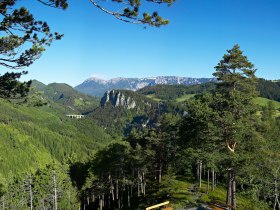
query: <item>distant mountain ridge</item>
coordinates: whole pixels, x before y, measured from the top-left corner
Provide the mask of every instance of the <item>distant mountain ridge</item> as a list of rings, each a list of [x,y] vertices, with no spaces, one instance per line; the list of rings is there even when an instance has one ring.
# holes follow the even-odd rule
[[[107,91],[115,89],[124,89],[136,91],[147,86],[152,86],[165,84],[168,85],[192,85],[205,83],[215,81],[215,78],[194,78],[188,77],[168,76],[160,76],[156,77],[136,78],[125,78],[121,77],[108,80],[106,80],[94,77],[89,78],[79,85],[74,88],[83,93],[95,96],[101,97]]]

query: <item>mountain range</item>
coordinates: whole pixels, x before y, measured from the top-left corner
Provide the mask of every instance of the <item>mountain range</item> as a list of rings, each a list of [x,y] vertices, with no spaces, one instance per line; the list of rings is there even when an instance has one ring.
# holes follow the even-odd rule
[[[136,91],[147,86],[166,85],[192,85],[205,83],[215,81],[215,78],[194,78],[188,77],[168,76],[160,76],[156,77],[136,78],[122,78],[122,77],[110,79],[111,80],[106,80],[94,77],[89,78],[79,85],[74,88],[83,93],[95,96],[102,97],[106,91],[109,91],[115,89],[123,89]]]

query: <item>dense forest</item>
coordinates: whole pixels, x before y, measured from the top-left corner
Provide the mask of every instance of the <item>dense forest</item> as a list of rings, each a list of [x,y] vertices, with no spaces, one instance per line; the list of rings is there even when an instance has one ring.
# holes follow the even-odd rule
[[[148,206],[168,200],[171,209],[205,208],[244,209],[267,209],[280,210],[279,192],[280,148],[280,80],[270,81],[256,78],[254,64],[250,62],[237,45],[227,51],[215,67],[215,82],[187,87],[182,85],[146,87],[135,92],[124,90],[115,91],[116,95],[104,95],[99,105],[98,99],[79,93],[67,84],[55,83],[46,85],[38,81],[21,82],[21,76],[26,75],[27,71],[15,71],[31,66],[53,42],[62,39],[64,35],[53,31],[46,21],[35,18],[31,11],[38,8],[32,4],[26,7],[18,0],[0,0],[0,66],[12,70],[0,75],[0,209],[26,210],[91,209],[144,209]],[[170,21],[163,17],[156,11],[149,11],[149,5],[157,6],[162,5],[171,6],[176,0],[112,0],[104,1],[90,0],[90,4],[95,8],[121,21],[135,25],[158,27],[168,25]],[[131,54],[139,60],[143,61],[164,59],[166,55],[153,53],[153,43],[167,43],[159,33],[155,39],[147,33],[148,41],[143,43],[138,36],[131,36],[123,42],[120,35],[117,40],[125,50],[125,54],[121,54],[120,47],[111,46],[128,62]],[[99,41],[106,52],[112,52],[106,45],[108,37],[103,35],[101,39],[83,37],[75,16],[70,25],[76,39],[80,41],[79,46],[87,45],[90,50],[83,53],[94,55],[89,40]],[[35,0],[39,5],[64,10],[68,8],[68,0]],[[143,55],[148,54],[146,48],[140,59],[136,52],[130,53],[124,45],[131,38],[134,42],[129,45],[141,53],[138,43],[148,46],[152,59],[144,60]],[[245,27],[245,11],[243,21],[236,15],[236,10],[242,12],[231,3],[225,13],[237,22],[241,20]],[[171,33],[167,33],[170,40],[175,40],[184,47],[178,32],[175,39]],[[219,16],[220,25],[228,25],[229,21],[225,16]],[[57,57],[65,67],[72,65],[69,58],[66,65],[58,52]],[[213,43],[219,35],[209,28]],[[58,22],[58,16],[52,13],[52,23]],[[234,34],[240,34],[236,23]],[[107,53],[102,59],[111,61]],[[177,47],[175,55],[183,52]],[[212,28],[219,32],[226,28]],[[95,28],[86,23],[85,28]],[[45,15],[51,12],[39,11]],[[85,34],[98,34],[94,31]],[[250,34],[255,32],[250,27]],[[204,43],[200,36],[199,43]],[[71,52],[74,47],[72,39]],[[50,66],[47,72],[51,75]],[[193,25],[201,25],[194,21]],[[82,62],[89,58],[83,57]],[[257,24],[267,24],[261,21]],[[79,56],[72,56],[78,60]]]
[[[129,109],[109,103],[97,105],[96,99],[76,92],[71,87],[64,84],[52,84],[47,86],[37,81],[33,83],[33,88],[25,102],[0,99],[1,113],[0,118],[1,156],[1,192],[0,205],[2,209],[141,209],[169,199],[174,210],[194,206],[210,206],[219,203],[231,209],[279,209],[279,178],[280,160],[279,156],[280,144],[279,137],[280,131],[279,104],[277,100],[278,83],[257,79],[254,74],[254,67],[236,45],[226,54],[216,67],[214,75],[219,82],[188,87],[184,86],[164,86],[148,87],[136,92],[118,90],[135,102],[135,107]],[[69,118],[65,115],[71,113],[87,113],[83,119]],[[76,99],[84,103],[75,103]],[[259,94],[267,99],[259,98]]]

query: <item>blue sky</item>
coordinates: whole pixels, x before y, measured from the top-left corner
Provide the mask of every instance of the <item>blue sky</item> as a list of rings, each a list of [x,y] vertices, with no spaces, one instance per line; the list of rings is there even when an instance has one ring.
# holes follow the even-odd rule
[[[47,49],[43,56],[27,69],[29,73],[24,79],[36,79],[47,84],[53,82],[63,82],[74,86],[79,84],[89,77],[94,76],[106,79],[117,77],[145,77],[167,75],[193,77],[211,77],[215,66],[222,57],[225,52],[235,44],[239,44],[241,48],[258,70],[257,76],[269,79],[280,79],[280,0],[179,0],[171,7],[161,6],[153,7],[149,4],[149,10],[158,10],[160,14],[170,20],[170,25],[159,28],[144,28],[140,26],[121,22],[108,15],[103,13],[92,6],[89,0],[69,0],[70,6],[68,10],[64,11],[48,8],[34,1],[22,0],[21,4],[29,8],[36,18],[46,20],[54,31],[66,34],[62,40],[54,43],[51,47]]]

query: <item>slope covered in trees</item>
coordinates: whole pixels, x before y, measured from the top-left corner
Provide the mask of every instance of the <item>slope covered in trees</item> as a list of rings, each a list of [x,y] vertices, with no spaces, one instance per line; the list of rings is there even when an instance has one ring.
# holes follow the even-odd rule
[[[99,148],[109,143],[111,140],[110,136],[104,133],[102,129],[96,125],[91,121],[87,119],[76,120],[67,118],[64,114],[51,106],[33,107],[13,104],[3,100],[0,101],[1,111],[0,119],[1,133],[1,155],[2,163],[0,167],[1,174],[6,177],[10,171],[17,173],[33,170],[37,167],[46,164],[54,159],[60,161],[62,161],[69,156],[74,155],[80,160],[84,160],[91,154]]]
[[[38,81],[34,80],[33,79],[31,86],[32,87],[30,96],[31,95],[36,96],[40,98],[47,100],[53,101],[64,106],[64,107],[68,108],[70,113],[77,113],[75,114],[85,113],[91,111],[99,105],[99,99],[95,98],[96,97],[86,95],[82,93],[80,93],[70,86],[66,84],[60,83],[53,83],[46,85]]]
[[[53,84],[49,87],[37,81],[37,89],[50,96],[38,95],[30,96],[25,104],[14,104],[5,100],[0,100],[1,112],[0,118],[1,140],[1,191],[0,206],[6,205],[6,209],[135,209],[143,209],[148,206],[166,200],[170,200],[174,208],[203,205],[211,205],[215,202],[223,203],[232,209],[279,209],[279,155],[280,145],[279,140],[280,120],[274,103],[269,101],[267,105],[257,106],[255,102],[257,95],[253,64],[248,61],[238,46],[234,46],[217,65],[215,75],[220,82],[210,92],[198,86],[191,87],[171,86],[153,87],[152,92],[146,89],[144,94],[131,91],[115,91],[104,96],[99,107],[83,119],[70,119],[64,115],[71,110],[68,104],[55,98],[65,92],[74,98],[79,97],[68,85]],[[195,96],[183,102],[177,107],[172,103],[182,92],[196,94]],[[156,101],[148,98],[144,95],[156,94],[162,101]],[[48,99],[46,106],[36,102],[44,99]],[[130,128],[125,137],[123,133],[126,127]],[[176,97],[169,98],[173,92]],[[96,120],[103,128],[96,125]],[[113,134],[114,138],[107,133]]]
[[[105,93],[105,94],[101,100],[100,106],[87,115],[90,117],[101,126],[106,129],[108,133],[115,135],[121,136],[128,135],[133,128],[141,129],[145,127],[155,127],[160,116],[166,113],[183,113],[183,111],[179,105],[171,103],[166,103],[155,101],[138,92],[127,90],[113,90]]]
[[[272,103],[264,107],[260,113],[253,100],[257,97],[255,71],[252,65],[236,45],[226,53],[217,66],[215,75],[220,81],[216,89],[211,92],[198,95],[192,99],[186,101],[184,117],[174,114],[165,114],[158,119],[156,128],[134,129],[123,143],[116,143],[103,150],[99,151],[89,164],[88,175],[81,195],[85,200],[84,205],[89,209],[95,208],[124,209],[136,209],[169,199],[181,206],[195,205],[210,202],[216,200],[231,209],[279,209],[278,191],[279,177],[278,179],[279,162],[277,157],[279,149],[279,118],[273,114],[276,110]],[[182,183],[185,189],[178,188],[178,183]]]
[[[186,94],[198,94],[213,90],[215,87],[215,83],[213,82],[209,82],[211,83],[206,83],[202,84],[189,86],[181,85],[166,85],[148,86],[136,91],[147,96],[151,95],[158,99],[165,101],[174,101],[174,100],[183,96]]]
[[[190,86],[180,85],[166,85],[148,86],[141,89],[136,92],[138,92],[152,98],[164,101],[173,101],[185,95],[192,94],[201,94],[206,92],[210,92],[214,90],[216,86],[216,83],[212,82],[208,83],[207,83]],[[257,80],[257,89],[259,92],[259,96],[265,98],[276,101],[280,101],[280,85],[279,81],[275,81],[267,80],[261,78]]]
[[[263,79],[259,79],[257,88],[260,93],[260,96],[266,98],[273,100],[278,101],[280,102],[280,82],[278,81],[271,81]]]

